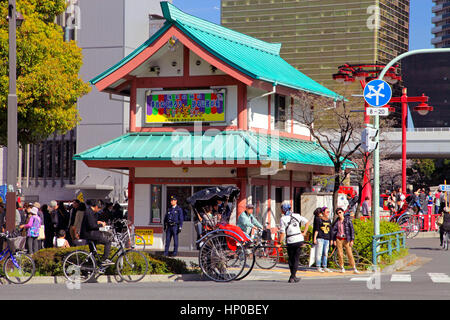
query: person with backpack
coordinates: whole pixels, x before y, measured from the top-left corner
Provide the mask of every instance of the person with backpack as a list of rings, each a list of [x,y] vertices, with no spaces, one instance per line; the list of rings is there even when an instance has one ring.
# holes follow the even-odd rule
[[[289,283],[296,283],[300,281],[296,276],[299,263],[299,258],[306,233],[308,232],[309,222],[306,218],[296,213],[291,213],[290,209],[291,209],[289,202],[285,202],[280,206],[283,214],[280,225],[280,236],[279,243],[286,241],[287,246],[288,260],[290,271]],[[301,222],[305,223],[304,233],[301,232]]]
[[[32,207],[30,211],[31,215],[30,216],[27,224],[21,225],[20,226],[21,229],[26,229],[27,231],[27,249],[29,254],[32,254],[39,250],[38,246],[38,242],[39,230],[41,225],[41,221],[38,215],[38,210],[36,207]]]

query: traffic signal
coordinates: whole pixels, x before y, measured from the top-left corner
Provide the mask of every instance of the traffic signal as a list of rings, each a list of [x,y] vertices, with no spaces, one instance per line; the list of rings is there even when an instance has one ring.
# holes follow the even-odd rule
[[[362,147],[364,151],[369,153],[374,151],[377,147],[377,143],[374,141],[378,133],[378,130],[368,127],[364,129],[363,130],[361,136],[361,147]]]

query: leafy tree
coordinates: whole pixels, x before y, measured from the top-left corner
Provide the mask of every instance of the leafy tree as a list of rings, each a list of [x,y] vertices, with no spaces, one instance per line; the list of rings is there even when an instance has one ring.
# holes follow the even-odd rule
[[[79,123],[80,119],[76,105],[77,99],[89,92],[90,88],[88,84],[83,82],[78,75],[80,69],[82,65],[82,55],[81,50],[74,41],[64,42],[63,32],[62,28],[54,23],[55,17],[65,11],[66,4],[64,0],[17,0],[17,10],[23,14],[25,20],[17,30],[17,84],[18,106],[18,140],[21,145],[36,143],[45,139],[55,132],[64,133],[72,129]],[[7,139],[7,99],[9,87],[8,30],[8,23],[6,19],[0,19],[0,55],[2,63],[0,63],[0,146],[6,145]],[[8,0],[0,0],[0,15],[5,18],[8,14]]]

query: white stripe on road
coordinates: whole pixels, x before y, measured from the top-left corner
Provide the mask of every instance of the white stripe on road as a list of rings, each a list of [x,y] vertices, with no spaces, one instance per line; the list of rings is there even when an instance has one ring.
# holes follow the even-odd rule
[[[433,282],[434,283],[450,283],[450,278],[447,274],[441,273],[428,273],[428,274]]]
[[[411,275],[409,274],[393,274],[390,281],[393,282],[411,282]]]

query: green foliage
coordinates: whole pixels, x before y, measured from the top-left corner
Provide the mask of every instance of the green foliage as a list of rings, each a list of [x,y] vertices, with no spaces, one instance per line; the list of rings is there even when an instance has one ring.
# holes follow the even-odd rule
[[[17,84],[18,106],[18,139],[21,145],[42,141],[55,132],[64,133],[74,128],[80,120],[76,105],[76,100],[90,91],[90,86],[79,78],[78,74],[82,65],[82,55],[81,50],[74,41],[64,42],[63,32],[62,28],[54,23],[55,15],[65,11],[65,0],[17,0],[17,8],[23,15],[25,19],[21,27],[17,28]],[[0,63],[0,146],[6,144],[7,109],[7,98],[9,90],[9,55],[8,24],[6,19],[0,19],[0,56],[2,63]],[[4,18],[8,14],[7,1],[0,1],[0,13]]]
[[[36,266],[36,276],[63,276],[62,264],[64,257],[71,252],[78,250],[82,250],[89,252],[88,246],[81,246],[83,247],[61,248],[49,248],[40,250],[33,255]],[[179,274],[190,273],[185,262],[177,259],[150,254],[145,252],[146,257],[148,261],[148,274]],[[111,275],[115,275],[115,266],[112,266],[108,269],[106,274]],[[104,245],[97,245],[97,250],[100,257],[103,253]],[[114,248],[111,251],[111,256],[118,250]]]
[[[353,222],[355,233],[355,238],[354,245],[355,249],[359,252],[361,258],[366,261],[371,262],[373,257],[372,252],[372,238],[374,234],[374,225],[371,219],[364,221],[356,219]],[[385,221],[380,221],[380,234],[387,234],[396,232],[402,230],[398,224]],[[381,256],[382,261],[387,261],[390,259],[388,253]],[[385,250],[387,247],[387,245],[383,245],[381,250]]]

